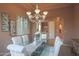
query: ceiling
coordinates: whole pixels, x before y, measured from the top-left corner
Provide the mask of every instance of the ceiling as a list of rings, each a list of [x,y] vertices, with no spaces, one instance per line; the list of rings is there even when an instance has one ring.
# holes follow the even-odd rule
[[[38,7],[41,11],[41,15],[43,11],[48,11],[48,14],[46,19],[53,18],[52,14],[53,15],[54,15],[52,10],[58,10],[60,8],[66,7],[70,6],[70,7],[74,5],[70,3],[71,4],[67,3],[38,3]],[[3,3],[5,4],[0,4],[2,6],[7,6],[5,5],[10,6],[12,6],[10,7],[16,6],[22,9],[24,12],[25,14],[27,11],[31,11],[33,14],[36,7],[36,3],[20,3],[10,4],[12,3],[7,4]]]
[[[38,7],[41,11],[41,12],[45,11],[49,11],[48,12],[47,18],[51,18],[53,13],[52,14],[52,10],[53,10],[64,7],[72,6],[72,4],[70,4],[64,3],[66,4],[62,3],[61,4],[59,3],[39,3],[38,6],[40,7]],[[33,14],[36,7],[36,4],[32,3],[26,3],[28,4],[24,3],[26,4],[18,4],[18,6],[26,11],[31,11]]]
[[[50,10],[63,7],[70,6],[72,6],[72,4],[68,4],[64,3],[66,4],[62,3],[61,4],[59,3],[39,3],[38,5],[40,10],[45,11],[43,10],[48,10],[46,11]],[[26,4],[19,4],[20,6],[21,7],[26,10],[30,10],[31,11],[35,9],[36,8],[36,4],[28,3]]]

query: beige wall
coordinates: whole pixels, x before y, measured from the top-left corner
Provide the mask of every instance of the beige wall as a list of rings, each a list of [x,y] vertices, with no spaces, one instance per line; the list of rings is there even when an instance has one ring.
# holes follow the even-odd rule
[[[74,7],[74,14],[73,27],[73,38],[78,38],[79,40],[79,4],[76,4]]]
[[[72,22],[73,17],[72,19],[73,15],[73,7],[72,6],[70,7],[65,7],[58,9],[52,10],[53,16],[53,17],[57,17],[58,16],[63,18],[64,20],[64,43],[69,44],[71,44],[72,34],[72,24],[73,20]]]
[[[2,11],[3,12],[7,12],[9,16],[9,20],[15,20],[17,15],[24,16],[24,14],[25,14],[21,8],[20,8],[15,4],[16,5],[12,4],[2,4],[4,5],[0,4],[0,15]],[[1,15],[0,17],[0,53],[3,52],[7,51],[6,50],[7,45],[11,43],[11,39],[10,32],[2,32],[1,29]]]
[[[63,39],[65,44],[71,44],[71,39],[72,39],[72,28],[73,28],[72,23],[73,23],[73,7],[72,6],[63,7],[63,8],[57,8],[53,10],[50,10],[50,11],[53,11],[51,13],[54,14],[52,15],[52,18],[48,19],[48,20],[53,20],[55,18],[59,16],[59,17],[62,17],[64,19],[64,39]],[[50,12],[49,13],[50,13]]]
[[[4,12],[8,13],[9,17],[11,20],[15,20],[16,16],[19,16],[17,15],[22,16],[26,16],[25,11],[24,13],[24,9],[23,9],[19,6],[17,5],[19,4],[0,4],[0,12]]]
[[[64,32],[65,38],[64,39],[64,43],[71,44],[72,34],[72,26],[73,20],[72,22],[73,17],[72,19],[73,15],[73,7],[65,7],[61,8],[52,10],[49,11],[52,11],[53,15],[51,16],[55,17],[59,17],[57,16],[62,17],[63,17],[64,21]],[[14,4],[11,5],[7,4],[9,5],[4,5],[0,4],[0,12],[4,11],[2,12],[6,11],[9,15],[11,20],[15,20],[16,16],[19,15],[25,16],[25,11],[16,5],[17,4],[13,5]],[[0,52],[6,51],[7,44],[8,45],[11,41],[11,37],[8,32],[2,32],[1,29],[1,21],[0,24]],[[50,19],[53,20],[53,19],[54,18]],[[1,18],[1,17],[0,16],[0,18]],[[4,38],[4,36],[5,36],[5,37]]]

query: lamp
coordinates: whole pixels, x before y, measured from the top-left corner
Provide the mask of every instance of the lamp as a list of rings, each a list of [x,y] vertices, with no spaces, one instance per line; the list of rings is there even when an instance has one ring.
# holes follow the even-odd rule
[[[38,9],[38,4],[36,4],[36,8],[34,12],[36,13],[32,15],[33,14],[29,11],[25,13],[28,15],[29,20],[36,23],[36,28],[39,33],[41,30],[41,22],[45,20],[46,16],[48,13],[47,11],[44,11],[41,16],[40,11],[42,10]]]
[[[43,15],[39,14],[40,13],[40,9],[38,9],[38,4],[36,4],[36,8],[34,12],[36,13],[33,15],[32,14],[30,11],[26,12],[27,16],[28,15],[29,20],[35,22],[40,20],[42,20],[40,21],[45,20],[46,16],[48,13],[49,12],[45,11],[41,14]]]

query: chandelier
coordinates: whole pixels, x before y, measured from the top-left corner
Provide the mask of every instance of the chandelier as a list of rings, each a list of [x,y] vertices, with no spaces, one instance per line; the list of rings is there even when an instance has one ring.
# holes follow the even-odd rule
[[[47,11],[43,11],[41,15],[40,12],[41,11],[38,7],[38,4],[36,4],[36,9],[34,10],[35,14],[33,14],[29,11],[25,13],[27,14],[30,21],[35,22],[39,22],[37,23],[44,21],[46,17],[46,15],[49,13]]]

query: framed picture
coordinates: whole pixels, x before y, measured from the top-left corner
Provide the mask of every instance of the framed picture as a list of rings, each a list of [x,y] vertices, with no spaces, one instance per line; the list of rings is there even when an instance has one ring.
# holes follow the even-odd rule
[[[1,30],[4,32],[10,31],[9,30],[9,21],[8,14],[6,13],[1,13],[1,28],[2,26]]]

